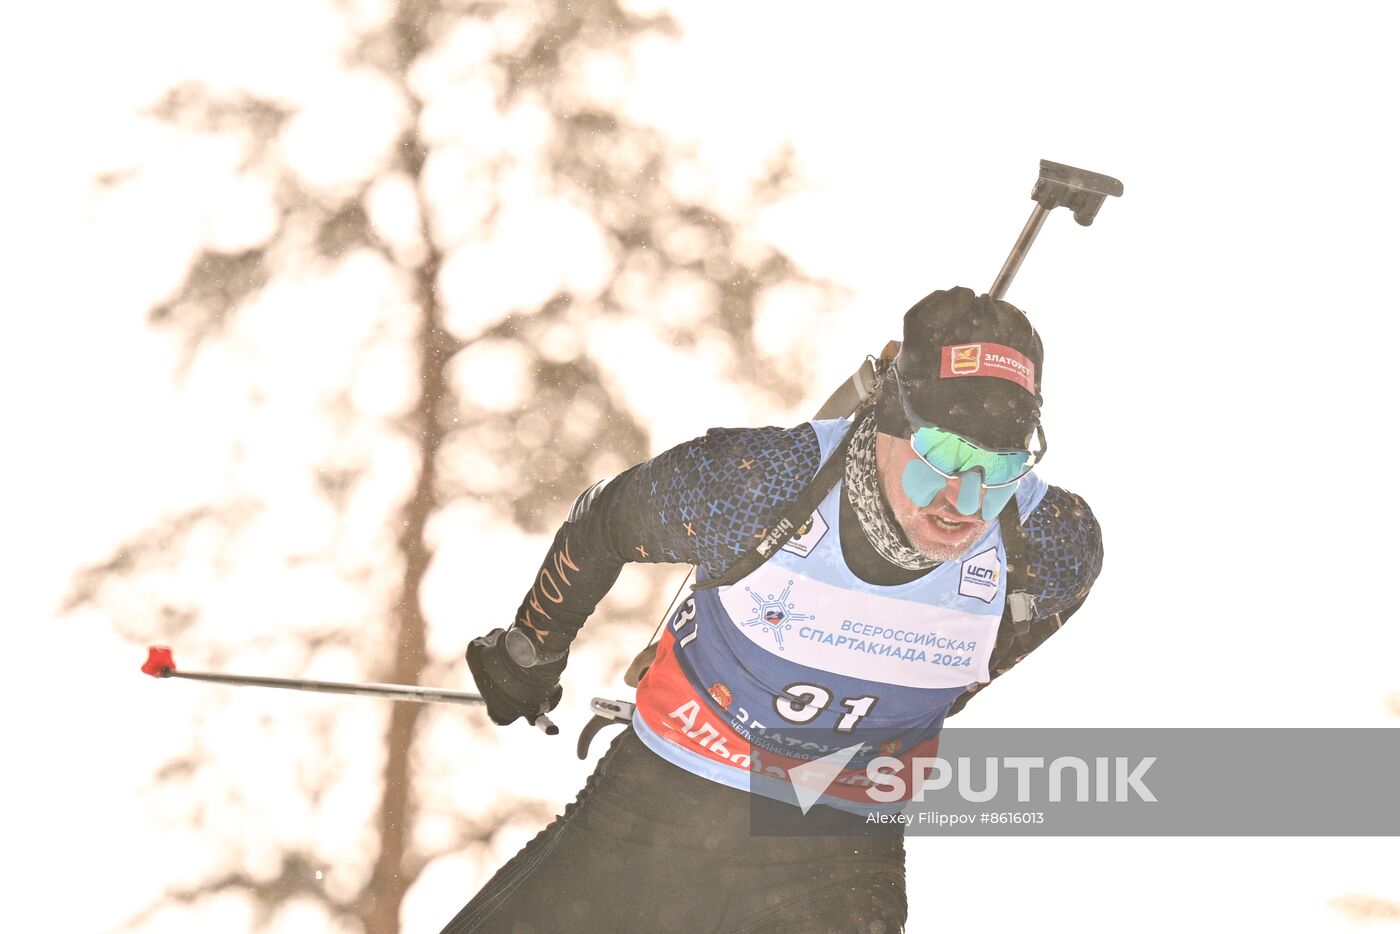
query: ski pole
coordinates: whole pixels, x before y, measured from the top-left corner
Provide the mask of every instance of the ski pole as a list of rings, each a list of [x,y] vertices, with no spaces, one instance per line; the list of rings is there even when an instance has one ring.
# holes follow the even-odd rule
[[[171,648],[166,646],[150,646],[147,659],[141,668],[142,672],[155,678],[176,678],[242,686],[268,687],[324,693],[345,694],[380,697],[398,701],[468,705],[484,704],[483,698],[478,694],[408,685],[369,683],[354,683],[239,675],[219,673],[181,671],[176,668]],[[533,725],[548,735],[557,735],[560,729],[542,712],[536,718]]]

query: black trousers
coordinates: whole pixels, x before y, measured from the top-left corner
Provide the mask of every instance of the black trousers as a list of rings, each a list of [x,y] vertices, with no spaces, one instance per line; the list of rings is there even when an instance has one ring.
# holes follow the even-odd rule
[[[616,739],[574,803],[510,860],[444,929],[443,934],[492,931],[525,934],[660,932],[785,932],[892,934],[902,931],[907,913],[904,883],[904,853],[902,836],[755,836],[750,833],[749,794],[690,774],[653,754],[629,729]]]

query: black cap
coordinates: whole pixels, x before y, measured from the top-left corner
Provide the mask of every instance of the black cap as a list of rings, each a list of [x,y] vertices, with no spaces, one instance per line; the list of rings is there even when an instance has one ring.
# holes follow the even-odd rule
[[[908,401],[918,417],[992,449],[1027,449],[1040,419],[1043,350],[1041,340],[1025,314],[1011,304],[962,287],[930,293],[905,314],[903,342],[895,363]],[[887,379],[878,410],[879,429],[890,434],[907,434],[910,430],[893,377]]]

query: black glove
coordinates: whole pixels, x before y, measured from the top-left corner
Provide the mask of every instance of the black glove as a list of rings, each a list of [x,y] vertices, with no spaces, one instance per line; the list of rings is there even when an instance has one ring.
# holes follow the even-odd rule
[[[528,668],[521,667],[506,650],[505,630],[498,628],[468,643],[466,657],[471,673],[486,704],[488,714],[492,721],[503,727],[522,717],[532,726],[540,715],[553,709],[562,698],[562,688],[558,682],[568,656]]]

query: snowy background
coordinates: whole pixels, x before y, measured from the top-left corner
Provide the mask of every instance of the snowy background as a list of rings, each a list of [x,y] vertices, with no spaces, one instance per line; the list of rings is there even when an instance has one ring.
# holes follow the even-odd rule
[[[1386,593],[1394,546],[1392,372],[1400,329],[1389,270],[1396,250],[1393,16],[1381,5],[1177,4],[1148,13],[1118,5],[689,3],[626,6],[630,12],[672,14],[680,30],[579,72],[587,92],[691,154],[670,179],[827,285],[792,285],[765,300],[751,331],[765,366],[796,366],[805,397],[749,392],[723,377],[736,354],[720,339],[677,348],[667,335],[708,313],[704,282],[653,291],[629,309],[551,331],[556,356],[592,359],[656,453],[715,424],[791,424],[809,415],[863,356],[896,335],[902,310],[928,291],[959,283],[987,289],[1027,215],[1041,157],[1120,177],[1126,188],[1087,230],[1053,214],[1010,292],[1046,340],[1047,480],[1085,495],[1106,530],[1105,572],[1074,623],[960,716],[960,726],[1396,726],[1400,710],[1400,629]],[[219,343],[182,371],[188,344],[147,319],[179,286],[198,250],[245,250],[278,225],[271,199],[236,147],[136,116],[182,81],[276,98],[293,114],[275,142],[280,160],[328,200],[378,171],[407,111],[385,82],[342,64],[349,38],[384,18],[377,4],[136,2],[26,7],[0,38],[6,106],[3,305],[12,326],[0,370],[12,433],[1,492],[12,640],[3,732],[10,775],[4,857],[12,927],[27,930],[114,930],[176,886],[234,871],[271,878],[288,838],[315,839],[317,884],[360,869],[386,714],[371,701],[243,694],[195,711],[199,687],[140,678],[144,648],[112,620],[150,596],[123,594],[61,613],[77,570],[106,560],[139,529],[238,487],[274,506],[229,559],[216,541],[185,543],[208,560],[185,565],[161,585],[198,609],[197,627],[171,635],[181,663],[268,674],[367,678],[375,642],[350,638],[323,653],[237,648],[234,636],[270,639],[322,616],[352,627],[364,594],[277,556],[355,533],[356,509],[335,517],[310,505],[290,469],[320,411],[285,402],[313,384],[339,385],[358,417],[392,421],[413,395],[397,350],[359,338],[394,331],[392,283],[362,265],[262,292]],[[910,929],[1181,930],[1381,930],[1400,923],[1400,843],[1349,839],[914,839],[909,842]],[[467,340],[561,290],[596,295],[614,258],[586,216],[516,172],[507,209],[486,235],[463,233],[441,278],[454,332]],[[548,538],[497,508],[507,477],[444,510],[423,595],[434,684],[468,686],[458,658],[470,637],[510,619]],[[506,794],[562,807],[588,774],[562,739],[454,725],[479,713],[432,714],[415,755],[437,784],[419,837],[447,841]],[[543,818],[528,808],[469,847],[429,860],[402,903],[403,930],[435,931]],[[502,117],[447,65],[415,76],[438,136],[466,167],[492,139],[526,145],[543,130],[528,114]],[[576,653],[559,722],[576,730],[587,696],[622,692],[618,661],[644,642],[657,583],[626,577],[609,634]],[[357,930],[308,894],[260,916],[236,888],[143,915],[143,930]],[[530,390],[524,364],[499,345],[457,366],[463,409],[514,413]],[[156,768],[192,743],[221,779],[151,793]],[[750,181],[787,144],[797,179],[779,199],[752,200]],[[404,471],[392,437],[364,435],[368,474],[390,491]],[[400,179],[374,189],[382,231],[404,214]],[[450,161],[435,197],[469,215],[481,192],[453,186]],[[313,813],[277,794],[339,777]],[[541,507],[542,528],[561,520],[570,488]],[[468,446],[459,455],[474,479],[490,473]]]

